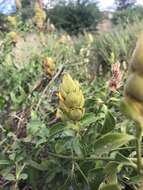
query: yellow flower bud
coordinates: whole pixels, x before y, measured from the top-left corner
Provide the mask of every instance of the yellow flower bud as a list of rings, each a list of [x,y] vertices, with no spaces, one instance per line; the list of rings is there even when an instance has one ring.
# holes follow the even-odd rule
[[[65,104],[69,107],[73,107],[82,108],[84,104],[84,98],[81,90],[80,90],[76,92],[77,96],[75,96],[75,92],[72,92],[67,95],[65,100]]]
[[[48,77],[49,78],[50,78],[54,75],[56,67],[54,62],[52,58],[48,57],[47,56],[44,60],[44,70],[46,74]]]
[[[76,84],[74,80],[73,82],[73,80],[69,74],[65,74],[63,78],[63,80],[60,86],[60,91],[62,96],[64,96],[68,94],[68,93],[76,90],[76,88],[78,88],[77,82]]]
[[[9,36],[11,41],[16,43],[17,41],[17,33],[13,31],[11,32],[9,32],[8,35]]]
[[[74,121],[80,121],[82,118],[84,114],[84,109],[71,109],[69,113],[68,114],[69,118]]]
[[[14,16],[8,16],[7,19],[11,26],[15,27],[17,24],[16,17]]]
[[[46,57],[45,60],[45,66],[49,67],[52,71],[53,70],[55,69],[55,65],[54,60],[50,57]]]
[[[43,27],[45,19],[46,19],[46,14],[40,6],[39,3],[36,3],[35,6],[35,22],[37,26],[37,27],[41,29]]]
[[[83,109],[84,103],[84,97],[79,85],[78,81],[72,79],[70,75],[69,74],[65,74],[59,88],[59,105],[61,112],[62,110],[63,115],[66,115],[66,119],[67,118],[72,121],[78,121],[83,117],[84,113],[84,107]],[[63,117],[62,119],[64,120]]]

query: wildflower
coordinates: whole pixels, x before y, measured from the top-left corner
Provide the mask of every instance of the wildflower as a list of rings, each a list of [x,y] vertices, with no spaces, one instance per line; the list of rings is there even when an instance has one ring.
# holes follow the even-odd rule
[[[11,32],[9,32],[8,35],[9,36],[11,41],[15,43],[17,42],[17,33],[13,31]]]
[[[35,22],[38,28],[41,29],[43,27],[45,19],[46,19],[46,14],[45,13],[38,3],[36,3],[35,6]]]
[[[75,122],[80,121],[84,114],[84,97],[82,91],[78,82],[78,81],[72,79],[70,75],[69,74],[65,74],[59,88],[59,105],[61,112],[61,117],[63,120],[67,120]]]
[[[16,17],[14,16],[8,16],[7,19],[11,26],[16,27],[17,23]]]
[[[122,74],[120,68],[120,63],[118,62],[112,65],[112,70],[111,68],[112,72],[112,77],[110,81],[109,82],[109,87],[112,92],[115,92],[120,88],[122,79]]]
[[[55,64],[52,58],[50,57],[46,57],[44,60],[44,70],[48,78],[52,78],[53,74],[54,76],[55,70]]]

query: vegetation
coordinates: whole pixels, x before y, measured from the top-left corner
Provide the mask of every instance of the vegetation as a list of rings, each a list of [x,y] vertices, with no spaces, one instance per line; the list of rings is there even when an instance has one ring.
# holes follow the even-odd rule
[[[49,20],[48,23],[44,11],[36,4],[34,11],[34,15],[27,20],[21,19],[21,14],[5,18],[6,22],[4,23],[7,30],[0,33],[0,130],[0,188],[6,190],[53,190],[129,190],[142,190],[143,170],[142,145],[142,104],[143,98],[142,87],[142,72],[143,58],[142,54],[143,44],[143,34],[139,39],[136,47],[136,42],[142,31],[142,21],[129,24],[126,27],[119,25],[109,33],[97,34],[93,34],[85,31],[75,36],[69,36],[65,31],[59,31]]]
[[[49,11],[48,10],[48,15],[51,21],[57,28],[62,29],[63,29],[70,34],[75,34],[82,33],[85,31],[83,30],[90,31],[96,30],[96,27],[99,22],[101,19],[101,15],[96,3],[86,1],[86,4],[85,1],[78,1],[76,2],[70,2],[67,4],[57,4],[54,8]]]
[[[142,6],[135,6],[132,8],[133,7],[128,7],[127,9],[116,11],[113,15],[112,21],[114,25],[120,24],[124,26],[125,27],[129,24],[137,22],[141,22],[139,21],[142,20],[143,8]]]

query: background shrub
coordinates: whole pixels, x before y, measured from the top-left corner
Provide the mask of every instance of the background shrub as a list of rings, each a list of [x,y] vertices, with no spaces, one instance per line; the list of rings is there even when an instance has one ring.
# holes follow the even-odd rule
[[[96,3],[78,3],[70,2],[72,3],[64,4],[60,4],[56,5],[53,9],[47,11],[49,17],[51,21],[58,29],[62,29],[69,33],[70,34],[76,34],[81,33],[85,30],[87,31],[96,30],[96,27],[98,23],[101,19],[101,15]]]

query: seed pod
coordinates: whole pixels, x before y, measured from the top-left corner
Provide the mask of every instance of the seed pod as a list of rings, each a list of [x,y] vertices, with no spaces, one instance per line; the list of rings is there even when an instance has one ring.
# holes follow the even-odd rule
[[[141,104],[137,101],[136,100],[131,98],[127,96],[128,97],[123,98],[121,102],[121,111],[128,117],[132,119],[138,123],[139,123],[143,122],[143,116],[142,118],[143,112],[143,104]]]
[[[124,91],[124,98],[121,102],[121,109],[128,117],[132,119],[141,126],[142,126],[143,120],[143,34],[142,34],[139,39],[138,41],[132,57],[130,64],[130,71],[129,75]]]
[[[125,94],[130,96],[134,98],[139,101],[143,102],[143,76],[141,76],[135,73],[134,73],[130,75],[127,81],[125,88]]]
[[[142,33],[137,42],[136,47],[134,51],[131,59],[130,66],[131,71],[134,71],[138,73],[143,73],[143,33]]]

